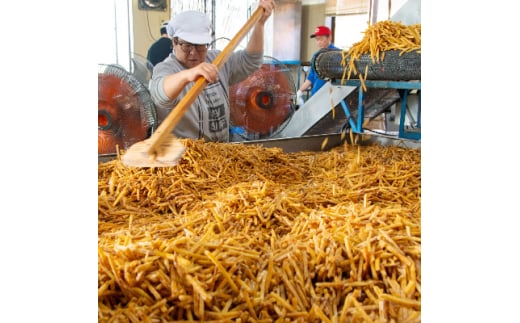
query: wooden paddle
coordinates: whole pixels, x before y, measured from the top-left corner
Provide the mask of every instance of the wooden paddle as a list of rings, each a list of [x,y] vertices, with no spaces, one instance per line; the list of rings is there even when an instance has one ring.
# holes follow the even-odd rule
[[[175,165],[185,151],[185,147],[179,139],[173,136],[171,132],[181,119],[187,110],[206,86],[209,83],[201,75],[197,80],[194,85],[175,107],[152,135],[148,139],[133,144],[122,156],[122,161],[126,166],[143,167],[165,167]],[[233,38],[224,49],[215,59],[213,63],[219,70],[231,55],[236,47],[263,15],[263,8],[258,7],[246,23]]]

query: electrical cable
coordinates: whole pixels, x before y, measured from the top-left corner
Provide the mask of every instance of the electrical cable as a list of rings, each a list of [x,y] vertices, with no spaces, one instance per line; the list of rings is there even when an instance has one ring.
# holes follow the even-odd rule
[[[148,30],[149,35],[151,38],[153,42],[157,41],[156,37],[155,39],[151,31],[150,21],[149,16],[149,12],[147,9],[146,13],[146,17]]]

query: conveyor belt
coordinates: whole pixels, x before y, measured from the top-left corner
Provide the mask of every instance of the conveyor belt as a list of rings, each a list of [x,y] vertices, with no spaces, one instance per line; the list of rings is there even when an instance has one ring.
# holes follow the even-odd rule
[[[413,80],[421,80],[421,57],[420,53],[414,52],[403,53],[402,51],[394,50],[384,52],[384,58],[380,57],[379,62],[373,62],[369,54],[365,54],[354,61],[357,71],[365,77],[365,70],[368,65],[366,80],[392,80],[396,81]],[[344,64],[342,64],[344,54],[342,50],[328,49],[322,49],[314,55],[311,62],[311,66],[321,79],[348,79],[344,71],[350,63],[350,57],[346,55]],[[352,72],[349,79],[359,79],[357,73]]]

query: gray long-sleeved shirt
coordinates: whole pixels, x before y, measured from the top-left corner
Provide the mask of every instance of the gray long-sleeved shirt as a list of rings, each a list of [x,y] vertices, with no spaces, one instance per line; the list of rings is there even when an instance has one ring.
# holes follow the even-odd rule
[[[249,54],[244,50],[240,50],[233,53],[219,71],[219,79],[217,83],[208,84],[190,107],[174,129],[173,134],[179,138],[191,138],[198,139],[203,138],[209,141],[216,141],[225,142],[229,141],[230,112],[229,93],[229,87],[244,80],[251,74],[260,67],[263,61],[263,54]],[[162,62],[155,66],[149,86],[151,97],[156,107],[159,123],[163,121],[171,111],[189,91],[195,82],[188,83],[176,99],[170,100],[166,95],[163,89],[164,76],[185,70],[173,53]],[[220,52],[219,50],[208,50],[206,61],[213,62]]]

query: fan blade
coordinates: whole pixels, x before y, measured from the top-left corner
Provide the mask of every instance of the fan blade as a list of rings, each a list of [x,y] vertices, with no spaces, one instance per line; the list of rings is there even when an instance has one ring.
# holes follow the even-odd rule
[[[148,91],[135,77],[124,69],[114,65],[100,65],[100,69],[98,73],[98,154],[108,154],[116,152],[116,145],[123,149],[130,147],[134,143],[147,138],[151,130],[156,122],[155,117],[155,107],[152,102]]]
[[[230,92],[231,118],[234,125],[243,128],[248,139],[255,139],[268,137],[278,131],[288,120],[294,111],[294,105],[293,100],[295,93],[294,84],[288,73],[287,67],[282,64],[264,63],[259,70],[256,71],[245,80],[231,87]]]

